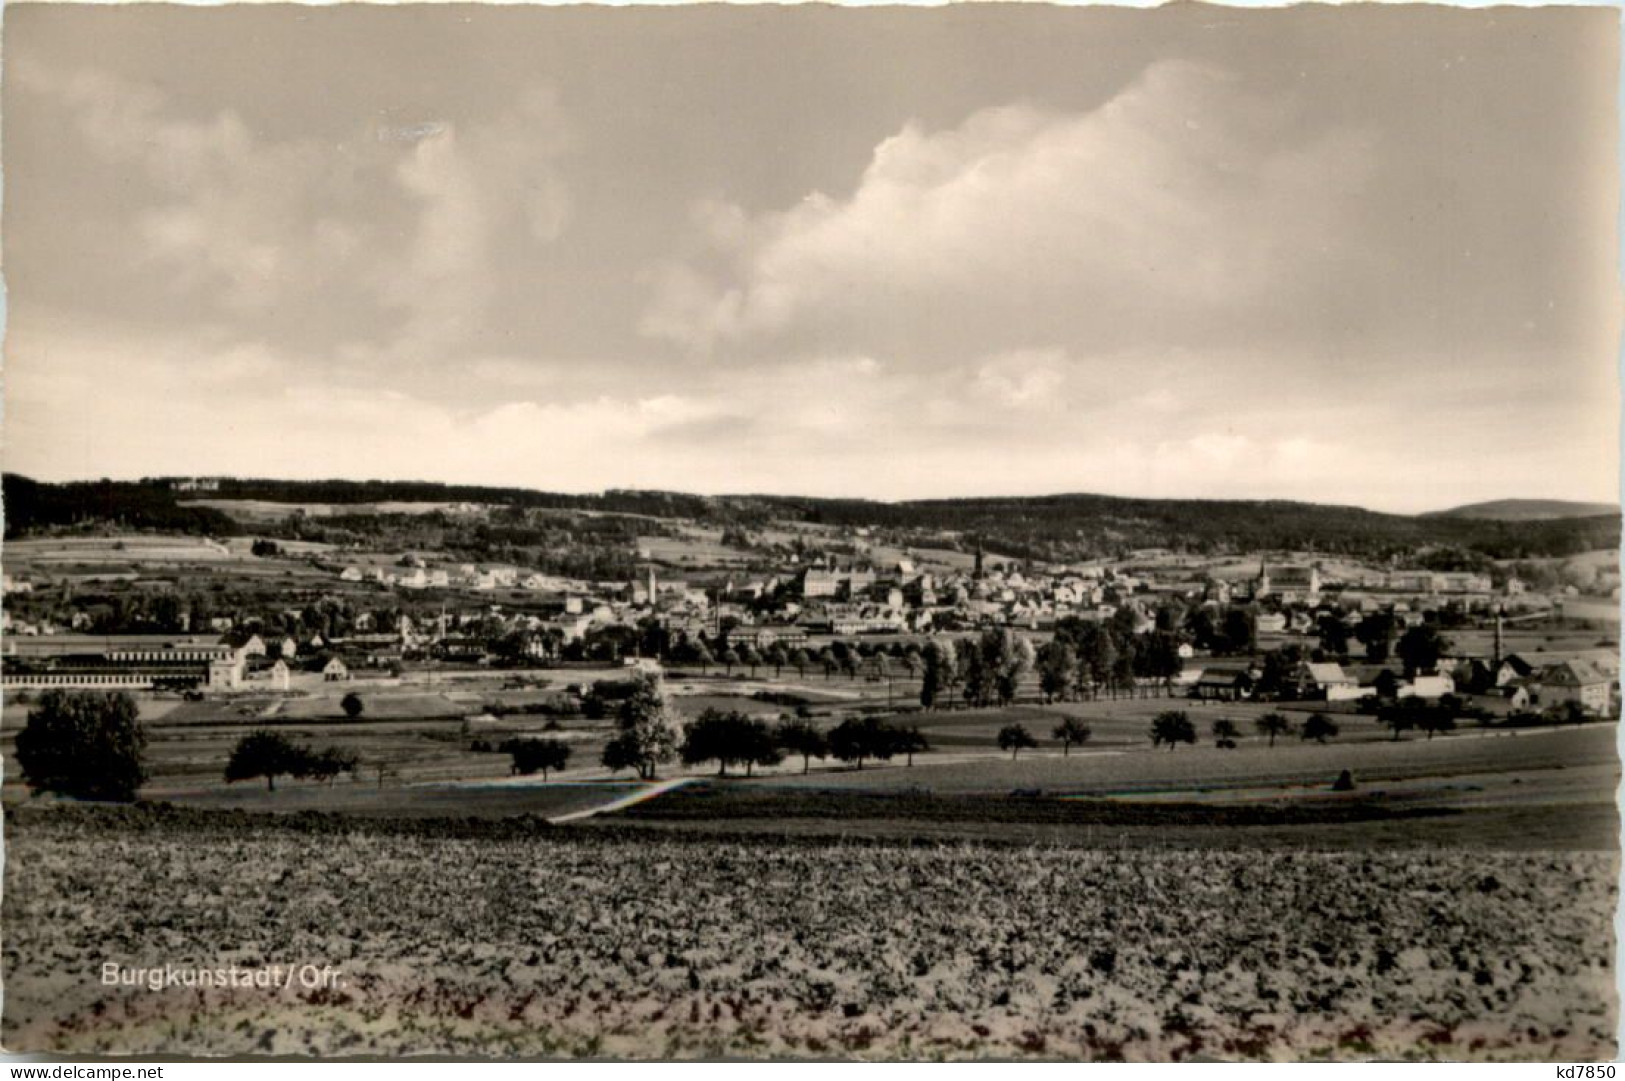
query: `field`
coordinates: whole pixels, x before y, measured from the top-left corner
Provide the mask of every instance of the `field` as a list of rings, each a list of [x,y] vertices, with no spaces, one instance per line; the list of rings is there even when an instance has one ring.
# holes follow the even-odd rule
[[[1204,705],[1158,698],[910,713],[934,748],[906,763],[786,762],[751,779],[667,766],[668,789],[613,777],[597,763],[610,721],[510,712],[613,672],[561,668],[540,688],[511,687],[498,677],[312,684],[304,696],[253,694],[195,702],[141,695],[154,778],[129,811],[28,798],[13,777],[7,785],[3,1040],[8,1049],[69,1054],[370,1055],[1163,1059],[1604,1059],[1616,1051],[1612,916],[1617,883],[1617,724],[1462,732],[1394,741],[1371,718],[1347,716],[1332,743],[1267,742],[1252,725],[1268,705]],[[885,704],[885,684],[787,674],[778,682],[675,673],[668,682],[679,711],[783,709],[750,697],[761,688],[806,695],[819,725]],[[235,739],[264,724],[310,744],[350,746],[369,764],[357,781],[224,784],[220,771]],[[104,964],[133,969],[327,966],[345,973],[343,987],[105,987]],[[512,734],[558,737],[575,750],[570,767],[549,779],[510,777],[508,756],[470,748]],[[1171,752],[1149,745],[1149,718],[1168,707],[1188,710],[1202,739]],[[1042,744],[1013,760],[994,745],[999,728],[1021,722]],[[1049,729],[1069,714],[1091,725],[1091,740],[1064,756]],[[1238,750],[1216,749],[1207,730],[1221,716],[1243,729]],[[367,702],[360,721],[343,720],[338,698],[352,688]],[[5,755],[27,707],[7,705]],[[1345,768],[1357,781],[1351,793],[1330,789]]]
[[[8,814],[4,1040],[8,1049],[72,1054],[742,1056],[925,1058],[1598,1060],[1615,1054],[1612,854],[1193,852],[1041,846],[711,842],[497,823],[408,825],[57,809]],[[326,966],[342,972],[343,986],[275,989],[104,986],[97,977],[107,963],[125,967]]]

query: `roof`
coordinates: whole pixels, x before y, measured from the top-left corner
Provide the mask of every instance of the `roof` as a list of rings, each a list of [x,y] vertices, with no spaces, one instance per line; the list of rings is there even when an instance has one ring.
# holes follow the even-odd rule
[[[6,652],[19,655],[89,655],[132,650],[148,650],[221,648],[222,644],[215,635],[111,635],[56,634],[35,636],[11,636],[5,641]]]
[[[1572,660],[1550,665],[1541,670],[1538,679],[1540,683],[1561,686],[1585,686],[1608,683],[1611,678],[1594,664],[1584,660]]]
[[[1249,672],[1243,668],[1210,668],[1203,671],[1197,681],[1199,683],[1207,683],[1231,685],[1241,679],[1251,679]]]
[[[1353,677],[1344,672],[1340,664],[1328,662],[1324,663],[1308,663],[1307,668],[1312,679],[1317,683],[1322,684],[1354,682]]]

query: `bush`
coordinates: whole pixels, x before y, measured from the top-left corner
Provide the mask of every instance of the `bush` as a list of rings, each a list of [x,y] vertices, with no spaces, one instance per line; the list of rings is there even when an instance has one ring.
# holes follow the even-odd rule
[[[145,779],[144,757],[146,742],[135,701],[126,693],[73,692],[55,689],[44,691],[16,741],[16,756],[28,785],[35,793],[48,792],[77,799],[131,802]]]

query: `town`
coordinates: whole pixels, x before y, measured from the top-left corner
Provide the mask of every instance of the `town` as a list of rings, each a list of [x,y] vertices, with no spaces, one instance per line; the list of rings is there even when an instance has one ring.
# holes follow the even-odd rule
[[[1513,717],[1618,715],[1618,571],[1611,552],[1501,561],[1444,553],[1472,569],[1437,569],[1438,549],[1387,560],[1292,550],[1198,552],[1139,547],[1068,562],[1006,555],[960,533],[768,519],[745,525],[459,502],[338,506],[213,499],[206,505],[243,525],[234,537],[64,529],[8,544],[3,678],[6,689],[117,688],[215,698],[257,694],[308,696],[365,686],[376,690],[550,672],[579,699],[586,684],[569,672],[634,668],[730,679],[833,678],[886,687],[889,708],[987,705],[991,693],[972,672],[943,671],[929,645],[1003,632],[1019,644],[1002,702],[1184,697],[1202,702],[1311,702],[1368,713],[1405,698],[1445,705],[1458,716],[1503,721]],[[475,562],[442,545],[388,546],[400,534],[417,540],[502,529],[568,537],[577,564],[606,564],[618,577],[589,578],[516,562]],[[168,481],[178,505],[218,494],[216,480]],[[339,534],[345,541],[298,539]]]

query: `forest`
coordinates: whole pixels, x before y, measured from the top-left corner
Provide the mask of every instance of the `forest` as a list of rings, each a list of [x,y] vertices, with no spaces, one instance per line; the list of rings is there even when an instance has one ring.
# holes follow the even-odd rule
[[[337,504],[400,501],[475,503],[521,509],[553,509],[689,520],[726,527],[751,527],[777,520],[850,528],[869,527],[969,549],[979,546],[1020,558],[1067,561],[1116,556],[1135,549],[1160,548],[1203,554],[1287,549],[1375,559],[1414,557],[1443,548],[1452,562],[1561,557],[1620,545],[1620,517],[1613,515],[1531,521],[1384,514],[1354,507],[1283,501],[1139,499],[1083,494],[889,502],[762,495],[713,497],[670,492],[617,490],[583,495],[413,482],[222,479],[213,498]],[[4,481],[7,538],[56,529],[107,525],[221,536],[239,533],[240,527],[218,510],[182,504],[166,479],[48,484],[6,473]],[[380,523],[360,514],[327,524],[364,530]]]

